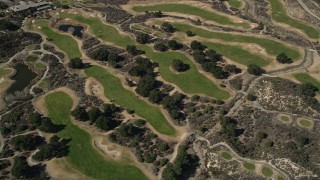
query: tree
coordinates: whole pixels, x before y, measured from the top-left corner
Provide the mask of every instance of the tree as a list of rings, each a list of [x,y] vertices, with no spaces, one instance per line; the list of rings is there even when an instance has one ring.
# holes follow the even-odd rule
[[[91,108],[88,112],[88,115],[89,119],[91,122],[95,122],[102,114],[101,110],[99,108],[95,107]]]
[[[174,59],[172,63],[172,66],[176,71],[181,72],[188,70],[190,67],[188,64],[183,63],[183,61],[178,59]]]
[[[190,46],[192,50],[204,50],[206,48],[203,44],[202,46],[202,43],[195,40],[191,42]]]
[[[291,58],[290,58],[284,53],[280,53],[276,58],[276,60],[280,63],[285,64],[289,64],[293,62]]]
[[[160,11],[155,12],[151,13],[153,14],[153,17],[158,18],[159,18],[163,17],[163,13]]]
[[[11,145],[13,146],[15,150],[20,151],[26,151],[35,150],[36,148],[44,143],[44,138],[40,136],[26,135],[21,135],[14,137],[11,141]]]
[[[162,99],[164,95],[163,94],[160,90],[156,89],[150,91],[148,99],[152,102],[155,103],[159,103]]]
[[[233,65],[228,64],[224,66],[224,70],[230,73],[235,73],[236,74],[241,72],[242,70],[234,65]]]
[[[89,56],[93,59],[101,61],[106,61],[108,60],[108,56],[109,54],[108,50],[103,48],[98,48],[100,49],[97,49],[93,51],[90,54],[89,52]]]
[[[41,117],[42,117],[40,113],[36,112],[32,112],[34,113],[30,113],[28,117],[28,119],[29,123],[33,125],[38,126],[41,124]]]
[[[164,22],[161,26],[161,29],[165,31],[165,32],[172,33],[175,31],[175,28],[172,26],[173,25],[168,22]]]
[[[104,116],[100,116],[96,121],[95,125],[99,128],[103,130],[109,130],[110,128],[110,122],[111,120]]]
[[[136,92],[142,96],[144,97],[148,97],[150,93],[151,90],[155,89],[156,85],[157,84],[155,79],[154,78],[154,77],[149,76],[145,76],[143,77],[139,80],[139,81],[137,85]]]
[[[167,51],[168,47],[162,42],[158,42],[154,44],[154,49],[158,50],[156,51],[162,51],[160,52]]]
[[[210,61],[215,62],[223,60],[223,59],[222,55],[219,54],[215,51],[211,49],[210,49],[206,51],[205,54],[208,58]]]
[[[205,55],[202,50],[195,50],[193,53],[193,57],[195,61],[201,64],[205,61]]]
[[[119,55],[113,52],[111,52],[110,54],[109,52],[108,59],[110,61],[115,62],[119,62],[121,58]]]
[[[316,95],[316,92],[320,90],[317,88],[317,87],[310,83],[305,83],[300,86],[302,93],[303,94],[306,96],[313,97],[317,96]]]
[[[180,43],[175,40],[169,40],[167,44],[170,49],[175,50],[180,49],[182,47],[181,43]]]
[[[252,101],[254,101],[258,98],[256,96],[252,94],[248,94],[247,96],[247,100]]]
[[[120,110],[119,107],[118,108],[115,104],[111,103],[113,104],[104,104],[104,112],[105,116],[109,117],[112,116],[112,115]]]
[[[77,108],[71,112],[71,115],[75,117],[76,120],[84,121],[88,120],[88,115],[84,107],[80,106],[77,106],[79,107],[75,107]]]
[[[129,54],[136,56],[137,55],[144,54],[144,51],[138,50],[135,45],[127,45],[126,49]]]
[[[68,64],[69,67],[75,69],[80,69],[84,68],[84,62],[83,64],[82,59],[78,58],[72,58]]]
[[[139,66],[135,66],[131,68],[128,72],[131,76],[137,76],[141,77],[146,75],[147,73],[143,67]]]
[[[40,131],[46,132],[49,133],[54,133],[58,131],[59,130],[58,125],[54,124],[49,118],[42,118],[41,123],[42,124],[38,127]]]
[[[27,162],[27,158],[23,156],[17,156],[14,158],[14,162],[11,170],[11,174],[15,177],[18,178],[25,177],[27,176],[27,172],[30,168],[30,167]]]
[[[1,0],[0,3],[0,9],[3,10],[8,8],[9,6],[3,2]]]
[[[149,35],[144,33],[139,33],[141,34],[138,34],[136,38],[137,42],[141,44],[145,44],[149,42],[150,38],[150,36]]]
[[[266,71],[259,66],[255,64],[251,64],[249,65],[248,66],[248,70],[247,68],[248,73],[254,75],[259,76],[266,72]]]
[[[196,35],[191,31],[187,31],[186,33],[188,37],[191,37]]]

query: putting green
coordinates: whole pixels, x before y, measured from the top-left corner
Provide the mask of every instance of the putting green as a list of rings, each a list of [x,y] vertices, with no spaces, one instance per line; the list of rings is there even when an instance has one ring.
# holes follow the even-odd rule
[[[278,121],[279,120],[284,123],[290,123],[291,122],[291,118],[289,116],[285,115],[279,115],[278,117]]]
[[[153,49],[146,45],[137,45],[138,49],[144,50],[146,52],[145,55],[153,61],[159,63],[159,70],[162,77],[167,81],[171,83],[175,84],[179,87],[185,92],[191,94],[204,94],[215,98],[222,99],[227,99],[230,97],[229,93],[221,89],[213,82],[200,73],[198,72],[197,68],[194,64],[188,57],[181,53],[175,51],[163,52],[158,52],[151,50]],[[131,45],[136,43],[128,36],[120,34],[118,30],[112,26],[102,23],[99,19],[95,18],[85,18],[79,15],[74,15],[63,13],[60,17],[68,18],[72,18],[77,21],[88,25],[91,32],[92,33],[102,40],[119,46],[123,48],[130,44]],[[170,69],[173,59],[181,59],[185,63],[190,65],[190,69],[186,73],[177,74],[173,73]]]
[[[279,0],[268,0],[271,5],[272,9],[272,18],[276,21],[280,22],[281,23],[287,24],[302,31],[311,38],[315,39],[319,39],[320,38],[320,34],[318,30],[311,26],[294,19],[293,19],[287,15],[286,11],[282,4]]]
[[[226,16],[221,15],[216,13],[212,11],[208,11],[197,7],[185,4],[157,4],[159,5],[147,6],[136,6],[132,8],[133,10],[137,12],[154,11],[171,12],[180,13],[184,14],[197,16],[204,19],[216,22],[217,23],[223,25],[230,25],[232,26],[245,28],[249,29],[250,25],[247,23],[239,22],[235,22]]]
[[[271,177],[273,174],[273,170],[268,167],[264,166],[264,168],[263,166],[261,171],[263,175],[267,177]]]
[[[294,77],[299,81],[303,83],[310,83],[317,87],[320,91],[320,82],[308,74],[306,73],[296,73],[298,74],[294,74]]]
[[[152,126],[157,131],[162,134],[171,135],[175,135],[176,133],[175,129],[170,125],[164,116],[158,108],[150,105],[145,102],[138,97],[133,93],[125,89],[122,85],[120,79],[115,76],[111,74],[103,68],[98,66],[92,66],[92,67],[85,69],[85,73],[89,76],[94,78],[100,82],[103,85],[104,89],[105,96],[109,98],[114,100],[116,104],[133,110],[140,116],[148,121]]]
[[[69,143],[70,147],[70,152],[66,158],[69,163],[75,168],[86,175],[94,179],[128,179],[129,176],[131,180],[132,179],[148,179],[142,172],[141,170],[134,166],[132,166],[125,162],[108,160],[98,153],[92,146],[92,140],[90,134],[80,128],[72,123],[70,119],[70,113],[73,103],[72,99],[66,93],[62,92],[58,92],[47,95],[45,99],[46,104],[49,112],[49,117],[57,124],[61,124],[66,125],[64,129],[57,134],[63,138],[70,138],[71,142]]]
[[[46,36],[48,41],[51,43],[52,43],[58,47],[59,49],[63,51],[68,55],[69,59],[75,58],[77,57],[81,58],[82,56],[79,49],[78,44],[73,38],[67,35],[61,34],[54,31],[49,27],[48,26],[48,21],[46,20],[38,20],[35,22],[36,26],[37,26],[41,27],[34,30],[38,31]]]
[[[254,164],[248,162],[244,162],[243,165],[244,168],[250,171],[254,171],[256,167],[255,166]]]
[[[301,54],[295,49],[288,47],[282,43],[272,40],[269,39],[252,36],[242,35],[236,34],[226,33],[211,31],[193,26],[185,24],[179,23],[173,23],[174,27],[183,32],[191,31],[195,34],[201,37],[206,38],[215,39],[219,39],[227,42],[231,42],[248,43],[256,44],[265,49],[266,52],[272,55],[276,56],[281,53],[286,53],[288,57],[292,58],[293,62],[301,58]],[[265,60],[258,60],[261,61],[267,61]]]
[[[231,154],[225,151],[223,151],[222,153],[221,151],[221,155],[224,159],[229,160],[233,159],[232,158],[232,156],[230,155]]]
[[[240,8],[242,4],[241,0],[229,0],[226,2],[228,2],[230,6],[236,8]]]
[[[27,56],[26,60],[30,62],[34,62],[37,61],[38,57],[36,54],[31,54]]]
[[[313,125],[313,121],[305,119],[299,119],[298,122],[299,125],[307,128],[311,128]]]

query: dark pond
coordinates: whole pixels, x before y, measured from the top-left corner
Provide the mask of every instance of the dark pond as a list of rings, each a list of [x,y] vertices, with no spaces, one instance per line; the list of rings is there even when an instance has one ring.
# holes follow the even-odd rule
[[[73,37],[74,36],[78,36],[76,37],[82,38],[83,32],[82,34],[82,30],[85,28],[82,26],[66,25],[60,25],[58,29],[61,31],[66,32],[72,32]]]
[[[21,91],[30,84],[31,81],[35,78],[36,78],[37,74],[30,70],[27,65],[23,64],[18,64],[13,68],[15,68],[17,72],[16,73],[11,79],[15,81],[10,87],[7,91],[8,94],[12,94],[16,91]]]

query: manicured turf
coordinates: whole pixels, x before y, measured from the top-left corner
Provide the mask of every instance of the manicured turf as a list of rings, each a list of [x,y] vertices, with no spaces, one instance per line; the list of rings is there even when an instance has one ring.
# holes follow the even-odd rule
[[[229,5],[232,7],[236,8],[240,8],[241,6],[241,0],[228,0]]]
[[[262,38],[251,36],[241,35],[237,34],[225,33],[211,31],[193,26],[187,25],[188,24],[177,23],[173,23],[174,27],[183,32],[191,31],[195,34],[201,37],[206,38],[215,39],[219,39],[228,42],[232,42],[249,43],[256,44],[260,46],[266,50],[266,52],[276,56],[281,53],[286,53],[288,57],[292,58],[293,62],[294,61],[298,60],[301,56],[301,55],[296,49],[290,48],[283,44],[279,42],[273,40]]]
[[[70,36],[61,34],[54,31],[49,27],[48,26],[48,21],[44,20],[38,20],[40,21],[36,21],[36,25],[41,27],[41,29],[36,28],[38,29],[35,30],[39,31],[45,35],[50,43],[52,43],[58,47],[58,48],[66,53],[70,59],[78,57],[81,57],[81,55],[77,42],[71,37]]]
[[[256,167],[255,166],[254,164],[248,162],[244,162],[243,165],[244,168],[250,171],[254,171]]]
[[[35,65],[34,63],[34,67],[37,69],[41,69],[39,70],[44,69],[47,67],[43,64],[41,63],[36,63]]]
[[[159,63],[159,68],[161,76],[167,81],[175,84],[183,90],[184,92],[192,94],[204,94],[215,98],[222,99],[226,99],[230,97],[229,93],[221,89],[213,82],[198,72],[197,68],[190,59],[183,54],[178,52],[156,52],[152,50],[149,46],[143,45],[138,45],[137,47],[147,52],[144,54],[153,61]],[[73,18],[77,21],[84,23],[90,26],[90,31],[95,35],[105,41],[110,43],[110,42],[125,49],[128,44],[136,44],[129,36],[121,35],[116,28],[106,24],[103,24],[99,19],[95,18],[85,18],[81,16],[77,15],[65,14],[61,14],[62,17],[69,18]],[[170,71],[170,67],[174,58],[180,59],[191,66],[187,72],[179,74],[176,74]]]
[[[175,135],[176,131],[168,122],[164,116],[158,108],[150,105],[145,102],[138,97],[133,93],[125,89],[122,85],[120,79],[113,75],[103,68],[98,66],[93,66],[85,70],[85,73],[89,76],[94,78],[100,82],[103,85],[104,89],[105,96],[109,98],[114,100],[116,104],[133,110],[140,116],[145,119],[160,133],[168,135]]]
[[[320,37],[319,31],[317,30],[313,27],[297,20],[293,19],[287,15],[285,10],[282,4],[279,0],[269,0],[270,5],[271,3],[272,11],[272,18],[276,21],[287,24],[293,27],[303,31],[306,34],[311,38],[315,39],[319,39]]]
[[[271,58],[269,61],[265,59],[258,55],[253,54],[245,50],[239,46],[233,45],[227,45],[218,43],[208,42],[201,42],[209,48],[213,49],[224,56],[238,63],[246,65],[253,64],[253,63],[260,66],[266,66],[272,62]]]
[[[273,174],[272,168],[271,170],[269,167],[264,166],[263,168],[262,166],[262,171],[261,171],[263,175],[267,177],[271,177]]]
[[[12,72],[12,69],[6,68],[0,68],[0,78],[1,78],[8,75]]]
[[[125,162],[108,160],[98,153],[92,146],[92,140],[90,134],[75,125],[73,125],[70,119],[70,112],[73,104],[72,100],[68,95],[63,92],[57,92],[46,96],[45,101],[49,112],[49,116],[53,121],[54,123],[61,124],[65,125],[65,127],[58,135],[63,138],[70,138],[71,142],[69,143],[70,147],[70,152],[67,157],[68,162],[75,168],[86,175],[95,179],[109,179],[111,180],[116,179],[128,179],[129,176],[131,180],[132,179],[147,179],[147,177],[143,174],[141,170],[136,167],[126,164]]]
[[[226,16],[221,15],[214,12],[211,12],[194,6],[183,4],[158,4],[160,5],[146,6],[137,6],[133,7],[133,10],[139,12],[152,11],[173,12],[197,16],[207,20],[213,21],[219,24],[224,25],[230,25],[238,27],[249,28],[250,28],[249,24],[241,22],[237,23],[238,22],[233,22],[231,19]]]
[[[26,60],[30,62],[35,62],[38,58],[39,57],[35,54],[29,54],[31,55],[27,56]]]
[[[45,81],[41,81],[38,85],[39,87],[43,89],[47,87],[47,82]]]
[[[320,91],[320,82],[308,74],[306,73],[296,73],[298,74],[294,74],[294,77],[299,81],[303,83],[310,83],[317,87]]]
[[[278,176],[277,179],[278,180],[285,180],[282,176]]]
[[[300,119],[299,121],[298,119],[298,124],[304,127],[310,128],[311,126],[312,128],[313,122],[312,121],[304,119]]]
[[[291,120],[289,116],[285,115],[281,115],[279,120],[280,120],[285,123],[287,123],[291,122]]]
[[[232,158],[232,157],[228,152],[224,151],[222,153],[221,151],[221,156],[225,159],[227,160],[231,160]]]

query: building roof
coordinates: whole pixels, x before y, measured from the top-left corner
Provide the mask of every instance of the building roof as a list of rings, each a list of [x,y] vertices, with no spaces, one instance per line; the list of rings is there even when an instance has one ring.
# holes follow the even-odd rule
[[[16,12],[26,10],[30,8],[36,8],[40,6],[48,6],[52,4],[51,2],[44,2],[46,1],[40,2],[32,2],[34,1],[25,2],[21,1],[20,4],[12,7],[12,10]]]

